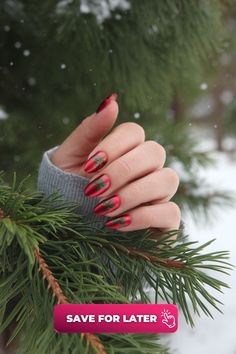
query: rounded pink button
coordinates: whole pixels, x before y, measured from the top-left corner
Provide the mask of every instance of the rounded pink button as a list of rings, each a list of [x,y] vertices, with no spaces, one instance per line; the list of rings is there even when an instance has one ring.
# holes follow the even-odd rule
[[[57,332],[66,333],[81,333],[85,332],[96,333],[172,333],[176,331],[178,327],[178,309],[176,305],[170,304],[59,304],[54,307],[54,328]]]

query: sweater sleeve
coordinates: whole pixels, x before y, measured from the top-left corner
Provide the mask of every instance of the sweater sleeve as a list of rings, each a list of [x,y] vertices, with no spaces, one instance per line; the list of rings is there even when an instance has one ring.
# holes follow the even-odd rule
[[[89,183],[89,179],[72,173],[65,172],[57,167],[52,163],[50,158],[52,154],[57,148],[56,147],[44,153],[39,169],[38,180],[38,190],[46,195],[57,191],[61,192],[65,199],[78,204],[78,213],[83,216],[85,222],[94,227],[100,229],[104,228],[104,223],[109,217],[99,216],[93,213],[93,209],[98,202],[98,198],[94,197],[93,198],[85,196],[84,191],[85,186]]]

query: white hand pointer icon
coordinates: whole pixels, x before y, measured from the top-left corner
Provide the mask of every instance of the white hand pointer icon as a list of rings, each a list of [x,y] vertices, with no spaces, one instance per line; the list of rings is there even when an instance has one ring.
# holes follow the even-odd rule
[[[175,317],[172,315],[168,315],[168,314],[164,312],[163,314],[164,318],[162,321],[162,323],[166,324],[166,326],[170,327],[168,328],[172,328],[174,327],[176,323],[175,321]]]

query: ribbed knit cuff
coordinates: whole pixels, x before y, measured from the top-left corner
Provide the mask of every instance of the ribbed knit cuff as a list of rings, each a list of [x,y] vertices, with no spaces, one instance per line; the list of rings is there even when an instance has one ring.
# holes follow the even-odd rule
[[[59,192],[63,195],[65,199],[74,203],[74,202],[78,204],[78,213],[84,217],[84,221],[90,225],[94,227],[99,229],[104,228],[104,222],[109,218],[102,216],[98,216],[94,214],[93,210],[94,206],[98,203],[98,198],[86,197],[84,193],[84,188],[88,183],[90,179],[81,176],[63,171],[57,167],[51,162],[50,157],[57,148],[56,147],[44,153],[42,161],[40,165],[38,177],[38,190],[44,194],[48,195],[54,192]]]

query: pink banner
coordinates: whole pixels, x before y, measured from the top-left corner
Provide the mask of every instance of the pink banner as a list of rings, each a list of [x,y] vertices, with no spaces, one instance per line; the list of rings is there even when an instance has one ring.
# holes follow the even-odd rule
[[[81,333],[85,332],[96,333],[172,333],[176,331],[178,327],[178,309],[176,305],[170,304],[60,304],[55,306],[54,311],[54,328],[57,332],[66,333]]]

